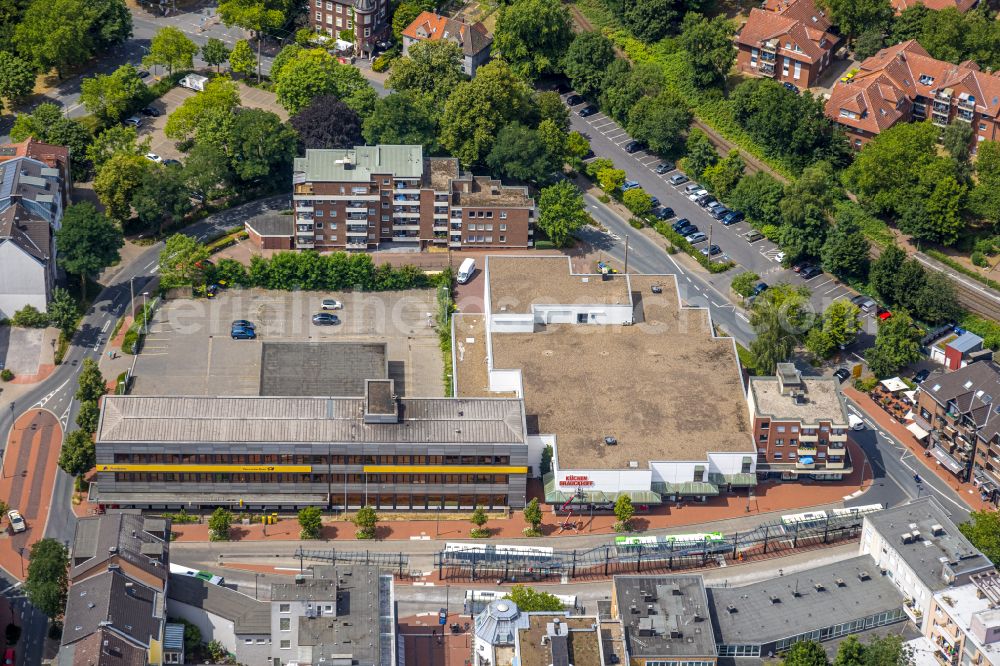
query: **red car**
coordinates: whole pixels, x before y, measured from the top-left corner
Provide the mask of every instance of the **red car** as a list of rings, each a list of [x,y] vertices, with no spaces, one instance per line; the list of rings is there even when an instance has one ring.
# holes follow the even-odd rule
[[[892,316],[892,314],[890,311],[880,308],[879,309],[878,318],[883,321],[886,320]]]
[[[16,654],[14,648],[6,648],[4,655],[4,666],[13,666],[16,661]]]

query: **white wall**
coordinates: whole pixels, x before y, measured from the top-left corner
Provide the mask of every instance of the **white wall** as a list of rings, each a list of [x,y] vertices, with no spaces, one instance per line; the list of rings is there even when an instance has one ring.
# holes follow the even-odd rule
[[[556,481],[556,488],[563,492],[571,493],[579,489],[586,491],[594,490],[608,492],[614,492],[636,490],[649,490],[652,482],[652,472],[648,469],[611,470],[565,469],[559,468],[554,458],[554,466]],[[567,476],[580,476],[585,477],[594,485],[580,485],[572,483],[563,484]]]
[[[904,595],[908,596],[914,600],[917,608],[921,609],[923,613],[923,621],[921,631],[926,624],[929,616],[933,594],[920,580],[912,570],[899,555],[892,543],[886,540],[874,529],[866,518],[864,523],[860,549],[860,554],[870,554],[880,568],[886,570],[887,574]]]
[[[752,444],[748,441],[748,451],[743,453],[714,453],[710,452],[708,455],[710,473],[717,473],[729,475],[742,473],[743,459],[749,457],[751,464],[750,471],[756,473],[757,454],[751,449]]]
[[[534,316],[529,313],[495,313],[490,315],[490,331],[501,333],[531,333],[534,329]]]
[[[230,652],[236,652],[237,645],[233,622],[194,606],[168,598],[167,609],[169,618],[181,618],[197,626],[201,632],[202,641],[206,643],[215,640],[219,642]]]
[[[0,246],[0,317],[9,318],[29,303],[44,313],[47,308],[46,266],[10,242],[2,242]]]
[[[611,305],[557,304],[559,305],[536,304],[532,306],[536,322],[553,324],[560,323],[576,324],[578,320],[578,315],[585,314],[588,318],[587,324],[612,325],[619,325],[633,322],[633,313],[631,304]]]
[[[539,470],[541,462],[542,453],[545,447],[551,445],[555,451],[555,435],[529,435],[526,440],[528,451],[528,460],[527,464],[532,467],[535,473],[539,475]]]
[[[670,483],[674,484],[692,482],[694,478],[695,467],[700,465],[705,468],[705,480],[708,480],[709,465],[707,461],[651,461],[650,465],[652,473],[652,481]]]

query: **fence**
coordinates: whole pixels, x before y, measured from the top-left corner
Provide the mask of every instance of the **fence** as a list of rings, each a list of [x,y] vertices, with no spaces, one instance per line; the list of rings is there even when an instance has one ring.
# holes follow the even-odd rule
[[[325,551],[313,550],[306,550],[299,547],[294,556],[300,560],[300,570],[304,568],[304,561],[317,561],[332,564],[357,564],[374,565],[384,569],[393,569],[400,578],[404,575],[408,562],[408,556],[403,553],[359,551],[350,551],[333,549]]]
[[[666,539],[653,543],[621,545],[609,544],[588,549],[560,550],[532,553],[527,549],[511,549],[487,545],[468,544],[467,548],[448,548],[435,554],[435,564],[441,579],[492,580],[498,582],[516,582],[539,581],[553,578],[606,577],[622,574],[702,568],[776,555],[786,551],[817,547],[859,538],[864,515],[854,514],[845,516],[831,515],[810,523],[788,524],[778,522],[763,524],[749,531],[725,535],[718,539],[696,543],[683,543]]]

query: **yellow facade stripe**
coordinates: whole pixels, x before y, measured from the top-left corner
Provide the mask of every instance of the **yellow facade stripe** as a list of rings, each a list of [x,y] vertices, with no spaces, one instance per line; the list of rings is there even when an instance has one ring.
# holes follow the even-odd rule
[[[521,466],[438,466],[416,465],[365,465],[363,469],[365,473],[439,473],[450,474],[473,473],[500,474],[527,474],[527,467]]]
[[[215,465],[181,464],[172,465],[166,464],[97,464],[97,472],[173,472],[184,473],[207,472],[238,473],[312,473],[312,467],[308,465]]]

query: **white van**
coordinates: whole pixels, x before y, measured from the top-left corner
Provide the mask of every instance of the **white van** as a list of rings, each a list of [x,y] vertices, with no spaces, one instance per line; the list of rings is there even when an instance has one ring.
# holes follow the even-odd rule
[[[179,85],[183,87],[197,91],[203,91],[208,81],[208,78],[204,76],[195,74],[188,74],[179,81]]]
[[[472,258],[466,258],[461,264],[457,274],[457,282],[460,284],[465,284],[470,280],[475,271],[475,260]]]

